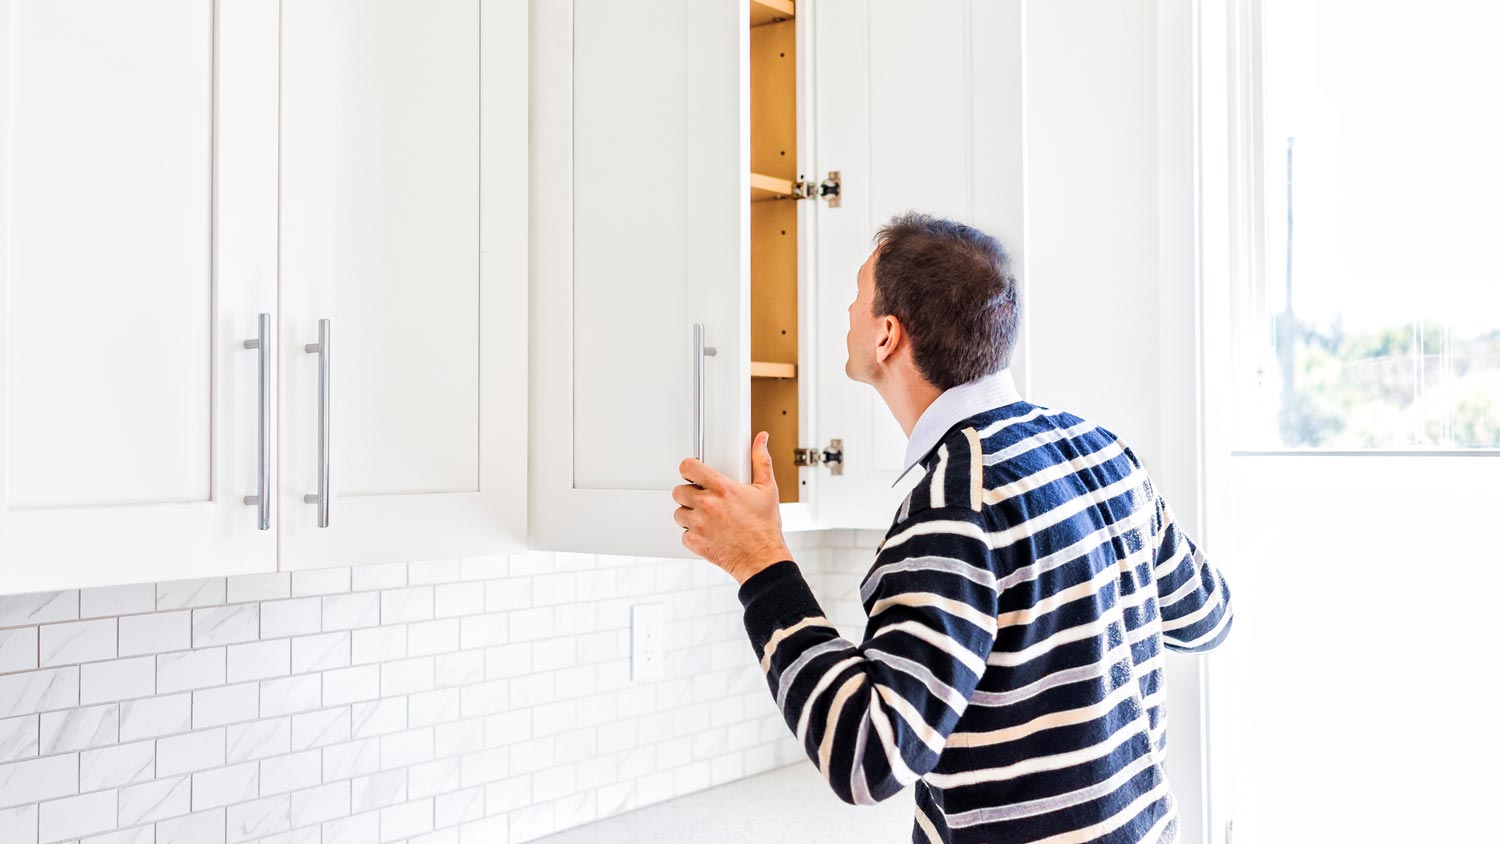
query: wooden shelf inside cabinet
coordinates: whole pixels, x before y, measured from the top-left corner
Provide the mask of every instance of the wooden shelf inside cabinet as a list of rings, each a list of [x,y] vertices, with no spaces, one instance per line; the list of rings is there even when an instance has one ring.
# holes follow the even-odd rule
[[[795,185],[791,180],[783,179],[764,175],[752,172],[750,178],[752,202],[768,200],[793,198],[795,194]]]
[[[752,27],[768,24],[782,22],[794,18],[794,2],[790,0],[750,0],[750,23]]]
[[[792,379],[797,377],[796,364],[755,361],[751,361],[751,378],[760,378]]]

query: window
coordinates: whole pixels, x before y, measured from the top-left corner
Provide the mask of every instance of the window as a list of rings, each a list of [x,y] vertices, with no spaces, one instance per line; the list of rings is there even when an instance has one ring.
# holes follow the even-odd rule
[[[1250,171],[1259,170],[1259,252],[1254,284],[1240,305],[1235,448],[1246,451],[1315,450],[1440,450],[1500,448],[1500,98],[1495,94],[1500,58],[1492,43],[1500,28],[1500,5],[1450,0],[1418,3],[1359,0],[1263,0],[1259,148],[1249,143]]]

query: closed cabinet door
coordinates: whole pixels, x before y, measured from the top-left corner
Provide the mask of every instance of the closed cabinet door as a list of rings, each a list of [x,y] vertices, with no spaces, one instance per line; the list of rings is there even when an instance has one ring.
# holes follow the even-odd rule
[[[260,350],[244,346],[276,312],[276,120],[277,2],[267,0],[227,3],[70,0],[0,3],[0,277],[0,593],[273,570],[276,564],[275,512],[244,497],[269,494],[275,430],[268,413],[275,379]]]
[[[1024,197],[1022,127],[1022,3],[936,0],[921,7],[868,0],[819,0],[810,11],[814,24],[816,171],[841,170],[843,185],[841,208],[820,204],[816,211],[817,325],[817,445],[840,438],[844,449],[841,475],[816,467],[816,520],[829,528],[887,528],[913,477],[893,487],[903,470],[907,437],[873,388],[847,379],[841,369],[847,357],[848,304],[855,299],[857,270],[870,253],[874,232],[893,215],[913,210],[970,223],[1000,239],[1020,267],[1023,245]]]
[[[676,0],[643,7],[613,0],[538,0],[532,4],[533,96],[531,155],[532,362],[529,542],[533,547],[624,554],[686,556],[670,496],[682,458],[700,453],[712,467],[740,479],[748,475],[749,407],[748,213],[749,185],[747,78],[748,23],[743,0]]]
[[[525,547],[527,8],[514,0],[309,0],[284,6],[282,71],[281,270],[281,561],[284,568],[485,554]]]

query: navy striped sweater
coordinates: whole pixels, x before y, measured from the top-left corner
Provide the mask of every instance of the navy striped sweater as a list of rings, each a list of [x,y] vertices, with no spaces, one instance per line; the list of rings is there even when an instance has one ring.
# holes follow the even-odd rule
[[[1166,737],[1163,650],[1206,651],[1222,641],[1232,625],[1229,590],[1178,526],[1134,454],[1113,434],[1076,417],[1019,401],[962,420],[920,461],[925,473],[898,512],[860,589],[869,619],[862,644],[840,638],[792,561],[779,562],[748,579],[739,590],[748,632],[784,719],[838,797],[849,803],[873,803],[916,784],[915,842],[1168,842],[1176,839],[1176,809],[1162,768]]]

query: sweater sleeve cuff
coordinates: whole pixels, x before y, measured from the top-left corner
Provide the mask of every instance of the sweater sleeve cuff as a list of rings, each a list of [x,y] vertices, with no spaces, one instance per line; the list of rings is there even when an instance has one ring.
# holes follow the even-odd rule
[[[741,585],[737,596],[744,608],[744,620],[747,632],[756,651],[759,655],[772,634],[779,629],[804,618],[822,616],[823,612],[795,562],[786,560],[774,564],[754,574]]]

